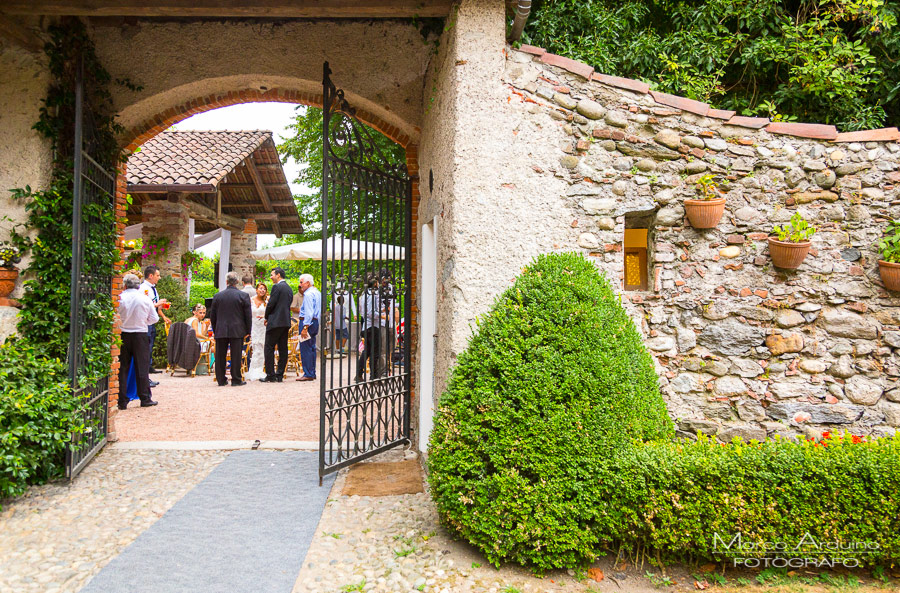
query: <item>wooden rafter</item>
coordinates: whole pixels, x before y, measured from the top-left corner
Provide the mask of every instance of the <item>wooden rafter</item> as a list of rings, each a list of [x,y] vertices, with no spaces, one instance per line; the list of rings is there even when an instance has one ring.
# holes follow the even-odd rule
[[[44,43],[35,33],[15,19],[5,18],[0,20],[0,38],[4,39],[32,53],[36,53],[42,50]],[[0,8],[1,13],[3,8]]]
[[[244,229],[244,220],[227,214],[217,214],[216,210],[191,200],[183,200],[182,203],[186,206],[191,217],[198,220],[211,223],[231,231],[240,232]]]
[[[34,15],[123,16],[148,17],[228,17],[309,18],[379,18],[446,17],[454,0],[155,0],[151,3],[144,0],[3,0],[0,4],[0,12],[7,14]]]
[[[286,207],[290,207],[297,206],[293,200],[275,200],[271,202],[272,208]],[[230,209],[237,210],[241,210],[246,206],[243,204],[223,204],[223,209],[230,210]],[[251,184],[248,189],[253,187]]]
[[[266,187],[263,183],[252,153],[245,161],[248,172],[258,193],[263,206],[267,213],[273,213],[273,206]],[[272,220],[273,229],[277,237],[281,238],[282,232],[276,213],[276,218]]]

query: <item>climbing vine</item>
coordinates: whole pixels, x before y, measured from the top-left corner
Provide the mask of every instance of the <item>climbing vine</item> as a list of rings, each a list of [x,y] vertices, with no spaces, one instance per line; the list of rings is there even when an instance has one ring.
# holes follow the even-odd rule
[[[52,82],[40,109],[40,117],[32,128],[51,143],[53,154],[51,181],[46,189],[35,190],[28,186],[11,190],[14,197],[24,203],[28,219],[12,233],[13,244],[32,256],[24,286],[18,331],[22,339],[41,345],[41,350],[50,358],[64,360],[67,352],[70,324],[70,274],[72,259],[73,167],[75,105],[75,84],[79,55],[83,56],[85,135],[92,157],[109,170],[115,167],[121,158],[116,136],[122,129],[114,120],[109,84],[113,81],[100,63],[84,25],[76,19],[66,19],[48,29],[50,40],[45,47]],[[86,334],[82,345],[85,363],[81,380],[90,382],[109,373],[113,315],[111,296],[108,287],[98,285],[92,301],[85,304],[88,313],[96,322]],[[82,215],[95,221],[85,239],[84,267],[97,276],[114,275],[117,258],[114,196],[105,204],[86,206]],[[133,87],[129,81],[115,81]]]

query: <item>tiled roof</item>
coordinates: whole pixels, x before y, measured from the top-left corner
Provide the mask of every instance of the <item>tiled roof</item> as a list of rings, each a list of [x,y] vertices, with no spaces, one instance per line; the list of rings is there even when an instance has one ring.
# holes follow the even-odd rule
[[[140,151],[129,156],[127,167],[127,181],[130,186],[150,186],[208,185],[215,187],[239,164],[273,135],[271,131],[166,131],[158,134],[143,144]]]

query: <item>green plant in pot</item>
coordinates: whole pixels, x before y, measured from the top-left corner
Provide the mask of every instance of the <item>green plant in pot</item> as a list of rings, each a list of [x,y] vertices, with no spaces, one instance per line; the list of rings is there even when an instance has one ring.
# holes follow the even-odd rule
[[[726,199],[718,193],[718,184],[712,174],[706,174],[699,178],[696,183],[697,187],[700,192],[697,198],[684,200],[685,212],[692,226],[696,229],[711,229],[717,226],[724,213]]]
[[[900,220],[892,220],[885,229],[884,235],[878,242],[881,258],[879,261],[879,271],[882,281],[887,289],[893,291],[900,291]]]
[[[772,231],[778,238],[769,237],[769,251],[774,266],[783,269],[797,269],[805,259],[811,247],[810,238],[816,233],[816,228],[810,225],[798,211],[791,218],[787,224],[774,226]]]
[[[21,251],[13,244],[8,242],[4,242],[0,244],[0,298],[6,298],[11,294],[15,287],[20,271],[14,266],[21,261]]]

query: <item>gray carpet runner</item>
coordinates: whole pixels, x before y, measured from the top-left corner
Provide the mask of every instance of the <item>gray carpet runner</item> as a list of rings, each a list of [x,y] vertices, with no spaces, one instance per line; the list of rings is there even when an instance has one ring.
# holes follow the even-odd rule
[[[318,453],[287,451],[235,451],[164,515],[107,565],[82,589],[80,593],[290,593],[294,584],[322,513],[333,479],[333,473],[319,488],[317,472]]]

